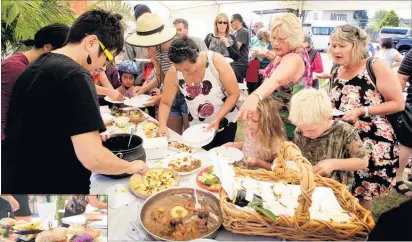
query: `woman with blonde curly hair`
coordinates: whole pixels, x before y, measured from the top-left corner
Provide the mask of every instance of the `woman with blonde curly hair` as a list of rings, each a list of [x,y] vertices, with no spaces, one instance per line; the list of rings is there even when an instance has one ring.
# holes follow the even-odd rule
[[[395,74],[383,60],[378,60],[370,62],[376,81],[368,75],[367,66],[368,61],[367,54],[368,35],[358,27],[346,24],[335,28],[331,35],[331,45],[328,51],[337,65],[332,71],[332,77],[330,87],[330,94],[334,108],[346,113],[341,120],[351,123],[357,128],[369,158],[368,170],[355,172],[355,184],[352,191],[360,200],[360,204],[371,211],[372,205],[372,196],[387,196],[392,182],[399,166],[399,143],[395,138],[393,129],[386,116],[403,110],[405,107],[400,84]]]
[[[293,13],[288,13],[281,16],[276,16],[272,22],[270,30],[271,34],[271,44],[276,57],[265,70],[264,77],[265,79],[260,87],[250,94],[242,106],[237,116],[244,120],[250,119],[257,110],[257,105],[259,101],[273,94],[273,96],[278,104],[281,117],[284,123],[288,139],[293,141],[295,126],[288,120],[289,108],[289,102],[292,95],[305,87],[311,86],[311,66],[308,54],[304,51],[302,47],[304,39],[304,34],[302,26],[299,19]]]
[[[234,147],[243,151],[245,158],[240,164],[245,166],[250,169],[262,168],[267,170],[271,170],[272,165],[277,156],[281,142],[285,141],[286,139],[283,123],[279,114],[277,106],[275,102],[272,98],[268,98],[258,103],[257,110],[247,122],[247,128],[244,141],[242,142],[231,142],[224,145],[227,147]]]
[[[214,32],[207,35],[204,41],[208,49],[212,51],[217,52],[221,54],[226,57],[229,57],[235,61],[238,60],[240,55],[238,45],[235,36],[231,34],[231,28],[230,30],[229,19],[225,13],[221,13],[216,16],[214,23]]]

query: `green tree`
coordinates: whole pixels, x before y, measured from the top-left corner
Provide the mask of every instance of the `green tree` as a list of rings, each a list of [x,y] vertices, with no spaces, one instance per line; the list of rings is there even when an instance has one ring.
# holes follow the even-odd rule
[[[399,18],[395,12],[395,11],[392,10],[388,13],[387,13],[383,20],[379,23],[379,29],[383,28],[381,27],[387,27],[385,26],[392,27],[398,27],[400,23],[400,22]]]
[[[99,0],[88,7],[89,10],[97,8],[100,8],[104,10],[119,14],[123,16],[123,21],[134,21],[134,16],[132,8],[126,3],[122,1],[115,1]]]
[[[388,13],[390,11],[384,10],[379,10],[377,11],[376,11],[373,17],[370,21],[367,27],[370,30],[377,32],[379,32],[380,28],[379,25],[380,23],[385,17]]]
[[[2,53],[2,57],[15,51],[19,48],[19,41],[26,39],[33,38],[36,32],[41,28],[49,24],[56,23],[62,23],[70,26],[73,22],[75,18],[68,1],[48,0],[14,1],[16,0],[3,0],[1,4],[1,16],[2,38],[1,42]]]

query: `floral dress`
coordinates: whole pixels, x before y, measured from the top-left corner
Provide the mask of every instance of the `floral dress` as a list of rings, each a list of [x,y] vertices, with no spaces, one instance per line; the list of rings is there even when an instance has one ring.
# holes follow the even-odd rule
[[[311,87],[311,81],[312,71],[310,62],[309,57],[306,51],[297,50],[299,51],[294,52],[299,55],[303,60],[305,64],[305,72],[301,78],[297,81],[293,83],[289,83],[276,89],[272,96],[275,100],[278,106],[280,115],[284,124],[288,140],[290,141],[294,141],[295,126],[290,122],[288,118],[290,109],[290,102],[292,95],[305,88]],[[280,61],[275,65],[273,61],[267,66],[264,72],[264,78],[265,80],[271,76],[273,72],[279,65]]]
[[[355,196],[369,199],[374,196],[387,196],[389,192],[389,188],[396,175],[396,171],[399,166],[399,144],[395,138],[393,128],[385,116],[376,116],[370,117],[359,117],[359,119],[354,125],[358,131],[359,135],[362,140],[366,151],[369,157],[369,164],[367,170],[355,171],[355,181],[352,192]],[[383,102],[383,98],[370,78],[366,69],[350,80],[346,80],[338,78],[339,69],[335,68],[333,72],[333,80],[331,84],[330,94],[333,106],[337,109],[346,112],[364,106],[370,106],[379,104]]]

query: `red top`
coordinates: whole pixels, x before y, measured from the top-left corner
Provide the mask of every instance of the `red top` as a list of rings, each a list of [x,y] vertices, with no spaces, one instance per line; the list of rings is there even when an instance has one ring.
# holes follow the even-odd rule
[[[312,67],[312,72],[319,73],[323,73],[324,69],[323,70],[323,65],[320,53],[318,52],[317,52],[311,65]]]
[[[2,142],[5,138],[4,130],[6,125],[7,113],[9,106],[9,101],[10,103],[12,93],[16,80],[29,64],[27,57],[21,52],[19,52],[10,57],[5,59],[1,64],[1,124],[1,138]]]

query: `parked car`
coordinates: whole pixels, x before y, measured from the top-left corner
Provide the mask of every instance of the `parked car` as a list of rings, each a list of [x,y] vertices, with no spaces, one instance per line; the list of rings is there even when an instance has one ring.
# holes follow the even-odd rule
[[[399,27],[382,27],[378,35],[378,36],[377,40],[380,41],[380,39],[387,37],[391,37],[395,45],[398,43],[401,38],[404,38],[411,35],[411,28]]]
[[[332,33],[336,26],[343,25],[347,23],[343,21],[318,21],[311,24],[310,34],[312,38],[314,48],[320,51],[326,51],[328,47],[330,39],[330,34]]]
[[[412,38],[410,34],[409,36],[408,36],[404,38],[400,38],[396,45],[396,49],[403,55],[405,55],[412,47]]]

